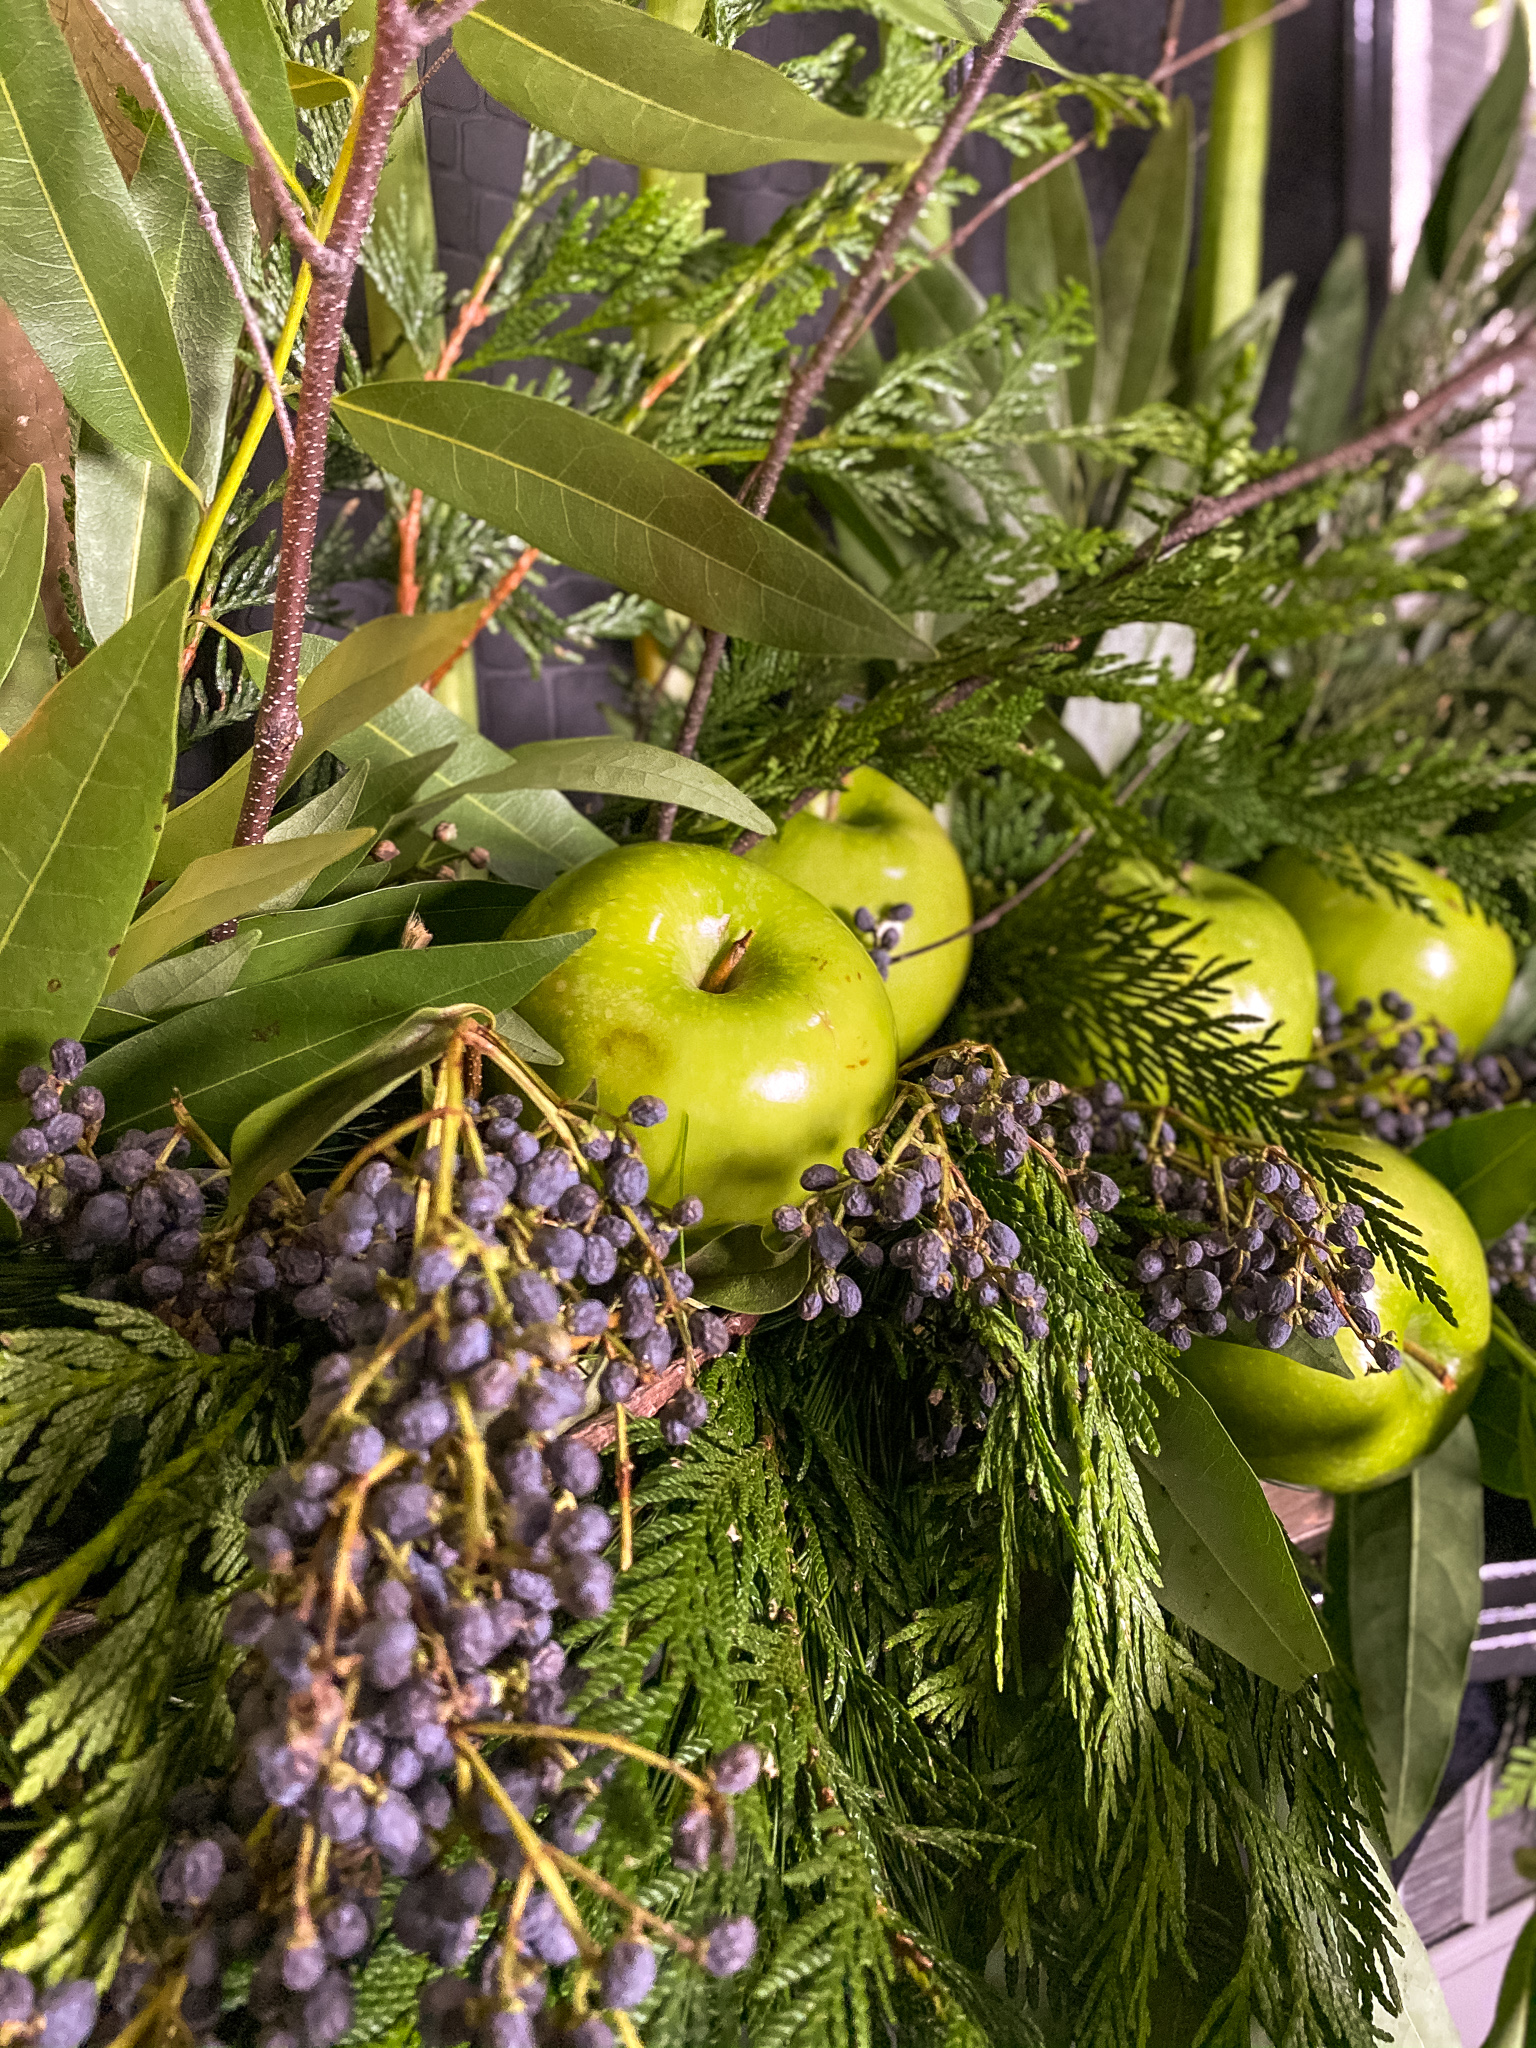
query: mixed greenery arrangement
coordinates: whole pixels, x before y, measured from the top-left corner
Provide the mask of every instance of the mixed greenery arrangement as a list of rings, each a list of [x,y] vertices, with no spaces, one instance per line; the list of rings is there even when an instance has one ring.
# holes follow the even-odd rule
[[[563,0],[105,0],[90,10],[14,0],[0,61],[0,350],[32,453],[0,507],[0,1069],[17,1077],[0,1136],[0,1768],[7,1793],[0,2038],[105,2043],[849,2044],[1402,2043],[1453,2036],[1386,1867],[1428,1815],[1450,1751],[1479,1605],[1484,1485],[1536,1502],[1535,1008],[1524,970],[1536,873],[1536,523],[1453,457],[1536,339],[1530,233],[1506,230],[1530,61],[1521,23],[1445,171],[1409,277],[1369,339],[1363,248],[1343,244],[1311,309],[1283,446],[1258,448],[1252,423],[1290,285],[1258,286],[1272,9],[1232,0],[1216,44],[1183,50],[1177,3],[1154,79],[1072,73],[1025,0],[953,10],[881,0],[868,54],[850,36],[775,70],[735,47],[772,6]],[[446,35],[471,75],[530,124],[519,201],[469,293],[449,304],[423,181],[419,72]],[[508,630],[537,663],[629,640],[635,669],[608,736],[497,748],[474,719],[474,642]],[[829,170],[754,246],[703,230],[703,177],[794,155]],[[1151,137],[1106,243],[1096,248],[1076,159],[1125,124]],[[1290,1546],[1261,1480],[1337,1496],[1325,1567]],[[1212,55],[1218,78],[1197,253],[1190,107],[1164,90]],[[1007,207],[1009,292],[983,301],[953,259],[982,218]],[[965,135],[1003,142],[1017,175],[957,229]],[[595,573],[614,594],[564,618],[540,597],[543,562]],[[179,753],[246,727],[224,774],[173,805]],[[579,201],[574,179],[594,154],[641,166],[634,197]],[[397,610],[347,631],[334,586],[383,575]],[[1494,2039],[1524,2038],[1533,1940],[1513,1958]],[[1536,1802],[1532,1753],[1516,1749],[1503,1798]],[[364,279],[369,349],[345,321]]]

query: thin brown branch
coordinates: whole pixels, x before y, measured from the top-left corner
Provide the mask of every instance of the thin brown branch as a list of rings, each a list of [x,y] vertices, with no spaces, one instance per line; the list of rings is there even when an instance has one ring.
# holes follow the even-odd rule
[[[1182,32],[1185,0],[1168,0],[1163,39],[1160,67],[1171,65],[1177,56]]]
[[[780,821],[781,825],[807,807],[823,790],[823,784],[813,784],[802,789],[787,806]],[[763,840],[764,835],[744,830],[733,843],[730,850],[737,855],[743,855]]]
[[[1197,499],[1163,536],[1149,538],[1132,559],[1132,566],[1155,559],[1231,520],[1342,470],[1363,468],[1393,448],[1413,446],[1431,423],[1472,393],[1488,376],[1528,354],[1536,340],[1536,319],[1531,319],[1508,341],[1478,356],[1436,389],[1358,438],[1220,497]]]
[[[701,659],[675,748],[680,755],[691,758],[695,751],[717,671],[724,654],[727,638],[723,632],[710,631],[706,636]],[[658,840],[670,840],[678,811],[677,803],[668,803],[658,808],[656,834]]]
[[[452,667],[473,645],[478,636],[524,579],[538,558],[540,550],[529,545],[505,573],[483,604],[471,629],[463,638],[452,655],[435,670],[424,687],[430,692],[434,692]]]
[[[274,417],[288,462],[293,461],[294,437],[278,379],[260,325],[231,252],[223,236],[216,213],[199,178],[193,159],[160,89],[152,67],[115,24],[109,24],[113,37],[140,75],[176,151],[202,226],[211,242],[241,312],[245,332],[273,405]]]

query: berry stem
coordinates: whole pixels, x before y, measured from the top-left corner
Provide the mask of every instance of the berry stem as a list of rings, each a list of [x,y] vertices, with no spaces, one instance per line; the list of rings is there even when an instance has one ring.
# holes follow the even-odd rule
[[[708,1781],[673,1760],[622,1735],[586,1728],[531,1723],[474,1722],[464,1724],[464,1734],[503,1737],[510,1735],[520,1740],[557,1742],[563,1746],[578,1744],[605,1749],[677,1778],[701,1799],[708,1797],[713,1789]]]
[[[558,1866],[559,1852],[545,1843],[509,1797],[475,1744],[462,1733],[453,1736],[454,1746],[508,1822],[528,1863],[535,1869],[588,1963],[600,1960],[601,1954],[587,1931]],[[495,1732],[505,1734],[507,1729],[500,1726]]]

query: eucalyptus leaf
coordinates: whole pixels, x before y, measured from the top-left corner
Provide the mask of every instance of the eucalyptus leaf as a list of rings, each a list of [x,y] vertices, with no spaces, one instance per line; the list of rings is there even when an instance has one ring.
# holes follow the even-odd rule
[[[391,767],[383,767],[364,756],[358,763],[369,767],[368,798],[364,813],[367,819],[382,828],[409,808],[425,782],[448,762],[455,752],[456,742],[450,741]]]
[[[0,50],[0,248],[5,249],[4,296],[70,403],[96,430],[132,455],[176,469],[191,429],[188,389],[170,317],[153,259],[121,176],[45,0],[10,0]]]
[[[1536,1104],[1522,1103],[1458,1119],[1423,1139],[1410,1155],[1452,1193],[1468,1215],[1484,1244],[1496,1239],[1536,1208]]]
[[[115,990],[145,967],[218,924],[248,915],[308,882],[317,872],[371,841],[372,834],[366,827],[349,832],[333,832],[292,840],[269,839],[261,844],[232,847],[194,861],[174,882],[160,892],[129,929],[114,959],[108,990]]]
[[[508,1009],[498,1013],[494,1020],[496,1030],[524,1060],[537,1065],[563,1065],[563,1055],[537,1032],[516,1010]]]
[[[1356,1377],[1346,1360],[1335,1338],[1320,1339],[1312,1337],[1297,1323],[1276,1355],[1287,1357],[1311,1369],[1350,1380]],[[1228,1319],[1229,1341],[1257,1350],[1267,1350],[1257,1335],[1257,1325],[1231,1315]]]
[[[192,1116],[220,1144],[254,1108],[335,1068],[422,1009],[471,1004],[495,1014],[514,1005],[585,941],[585,932],[542,939],[395,951],[339,961],[278,981],[236,990],[218,1002],[179,1014],[145,1032],[117,1043],[91,1061],[85,1077],[106,1092],[109,1142],[132,1125],[154,1129],[169,1120],[171,1091],[179,1089]]]
[[[1328,1551],[1328,1617],[1357,1681],[1362,1709],[1382,1780],[1390,1846],[1397,1854],[1415,1834],[1429,1810],[1451,1752],[1481,1601],[1483,1511],[1477,1440],[1471,1422],[1464,1417],[1437,1451],[1389,1486],[1338,1498]]]
[[[255,162],[208,57],[179,0],[97,0],[104,14],[126,35],[149,65],[179,127],[243,166]],[[264,0],[209,0],[210,11],[268,143],[284,165],[294,166],[297,135],[285,59]]]
[[[48,514],[45,476],[41,465],[33,463],[0,505],[0,680],[7,676],[18,654],[37,607],[47,541]]]
[[[189,591],[179,582],[87,657],[54,688],[0,754],[0,983],[6,992],[0,1020],[0,1072],[11,1074],[61,1036],[79,1036],[104,992],[116,951],[141,894],[174,769],[182,621]]]
[[[229,1151],[231,1166],[229,1214],[240,1214],[263,1186],[300,1163],[328,1137],[378,1101],[412,1073],[435,1062],[446,1051],[466,1011],[461,1009],[422,1009],[346,1061],[252,1110],[236,1127]]]
[[[1326,1640],[1296,1570],[1290,1548],[1260,1484],[1203,1395],[1181,1375],[1176,1375],[1177,1397],[1158,1394],[1158,1456],[1136,1455],[1147,1513],[1158,1547],[1162,1606],[1259,1675],[1290,1691],[1333,1663]]]
[[[373,461],[408,484],[547,551],[553,558],[666,605],[710,628],[766,644],[819,654],[921,659],[932,649],[824,558],[746,511],[718,487],[638,439],[564,405],[475,382],[412,382],[365,385],[337,399],[337,416]]]
[[[788,1306],[802,1295],[810,1277],[811,1249],[807,1242],[794,1238],[777,1247],[772,1241],[780,1235],[755,1224],[741,1225],[718,1236],[690,1256],[686,1265],[697,1299],[732,1313],[768,1315]]]
[[[385,888],[369,896],[352,897],[306,909],[261,916],[258,943],[241,975],[241,987],[286,978],[338,959],[397,948],[407,920],[414,911],[425,920],[438,946],[458,946],[500,938],[517,911],[531,899],[527,889],[487,879],[474,881],[435,881]]]
[[[84,1035],[89,1042],[108,1041],[185,1008],[216,1000],[231,990],[261,940],[260,927],[251,926],[227,941],[202,947],[151,964],[114,991],[110,1002],[98,1006]]]
[[[324,751],[340,751],[336,742],[430,674],[451,655],[480,611],[473,601],[452,611],[409,616],[393,614],[365,623],[329,650],[300,684],[299,707],[304,730],[284,779],[288,786]],[[180,874],[193,859],[228,847],[233,840],[250,774],[250,754],[244,755],[215,783],[173,811],[167,820],[155,860],[155,879],[162,881]]]
[[[822,104],[774,69],[741,51],[724,49],[652,15],[605,0],[483,0],[454,30],[454,49],[467,70],[486,91],[536,125],[611,159],[680,172],[725,173],[789,158],[838,163],[906,160],[922,154],[923,141],[911,131],[891,123],[859,120]]]
[[[1367,249],[1364,236],[1356,232],[1342,239],[1323,277],[1303,331],[1300,360],[1293,380],[1285,439],[1303,460],[1331,449],[1344,440],[1350,422],[1369,323],[1369,287]]]
[[[162,123],[157,123],[145,144],[131,196],[156,266],[188,381],[192,425],[181,465],[206,499],[217,486],[241,314],[193,201],[178,154]],[[76,456],[76,531],[81,597],[93,635],[102,639],[184,571],[198,523],[198,504],[180,481],[160,464],[129,454],[86,429]],[[207,144],[193,144],[192,158],[232,256],[245,269],[254,234],[246,173]]]
[[[350,826],[366,791],[370,766],[364,761],[345,771],[335,783],[270,827],[265,840],[299,840],[313,835],[342,833]],[[277,912],[305,904],[323,902],[330,892],[367,857],[373,837],[371,826],[344,853],[312,876],[275,895],[264,908]]]
[[[453,802],[433,815],[456,824],[464,847],[485,847],[499,879],[540,889],[565,870],[610,848],[612,842],[555,790],[472,795]],[[494,773],[507,766],[507,754],[477,733],[423,689],[415,689],[334,743],[331,750],[347,763],[367,759],[375,776],[383,775],[429,751],[451,745],[452,751],[423,787],[436,798],[465,781]]]
[[[1169,354],[1188,268],[1193,182],[1193,119],[1190,101],[1177,101],[1168,125],[1152,138],[1117,214],[1100,259],[1101,311],[1091,414],[1097,421],[1118,418],[1163,395],[1170,379]]]
[[[439,797],[429,796],[396,816],[399,824],[442,815],[442,807],[470,796],[518,790],[571,789],[618,795],[661,803],[671,803],[731,822],[741,828],[767,837],[776,831],[773,821],[728,780],[701,763],[656,746],[621,738],[586,737],[519,745],[503,768],[454,786]]]
[[[352,89],[348,80],[335,74],[289,60],[286,65],[286,76],[290,96],[296,108],[311,109],[352,97]]]

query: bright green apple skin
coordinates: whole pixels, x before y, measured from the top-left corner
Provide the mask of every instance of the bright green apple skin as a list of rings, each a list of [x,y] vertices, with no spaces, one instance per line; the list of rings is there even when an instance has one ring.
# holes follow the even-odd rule
[[[706,1232],[767,1219],[776,1205],[798,1199],[801,1170],[858,1144],[890,1103],[896,1064],[894,1024],[883,984],[867,951],[829,910],[794,885],[728,852],[653,843],[617,848],[562,876],[517,915],[506,936],[523,939],[591,928],[594,936],[520,1003],[520,1013],[562,1053],[561,1092],[574,1099],[595,1079],[600,1108],[619,1115],[638,1094],[658,1095],[669,1107],[665,1123],[638,1134],[657,1200],[668,1205],[690,1194],[704,1202]],[[700,985],[724,949],[750,929],[753,940],[722,992],[710,993]]]
[[[1254,1019],[1242,1028],[1244,1038],[1259,1039],[1272,1024],[1278,1026],[1270,1050],[1276,1060],[1299,1061],[1310,1053],[1317,1012],[1316,975],[1307,943],[1293,918],[1269,893],[1233,874],[1189,863],[1182,868],[1179,888],[1158,898],[1158,907],[1188,920],[1190,932],[1176,934],[1178,948],[1196,969],[1215,962],[1234,967],[1223,979],[1224,995],[1206,1005],[1210,1014]],[[1109,881],[1111,890],[1140,891],[1157,884],[1156,872],[1139,863],[1125,863]]]
[[[1464,1050],[1475,1051],[1497,1021],[1518,965],[1510,935],[1468,905],[1455,884],[1405,856],[1393,856],[1392,865],[1411,889],[1431,901],[1440,923],[1392,903],[1385,891],[1368,884],[1370,894],[1362,894],[1288,847],[1269,855],[1254,878],[1290,910],[1306,936],[1318,969],[1335,977],[1337,1001],[1346,1009],[1362,997],[1373,1001],[1392,989],[1414,1006],[1416,1023],[1433,1019],[1456,1033]]]
[[[855,910],[865,905],[878,917],[899,904],[911,903],[914,915],[905,927],[901,950],[928,945],[968,926],[973,916],[969,881],[953,843],[928,806],[876,770],[861,767],[836,794],[835,817],[825,795],[785,822],[775,837],[761,842],[747,858],[807,890],[851,926]],[[899,1058],[906,1059],[934,1034],[959,994],[971,959],[972,943],[969,937],[912,960],[894,963],[886,985],[896,1023]]]
[[[1180,1364],[1212,1405],[1252,1467],[1263,1478],[1323,1488],[1334,1493],[1356,1492],[1394,1478],[1441,1443],[1471,1402],[1482,1374],[1492,1318],[1486,1264],[1475,1229],[1452,1195],[1414,1161],[1371,1137],[1340,1139],[1340,1148],[1380,1166],[1371,1183],[1402,1204],[1403,1219],[1417,1227],[1456,1320],[1454,1327],[1379,1264],[1374,1304],[1383,1328],[1433,1357],[1455,1384],[1448,1387],[1411,1355],[1394,1372],[1366,1374],[1364,1349],[1350,1331],[1340,1333],[1339,1348],[1358,1377],[1346,1381],[1278,1354],[1218,1339],[1196,1338]]]

